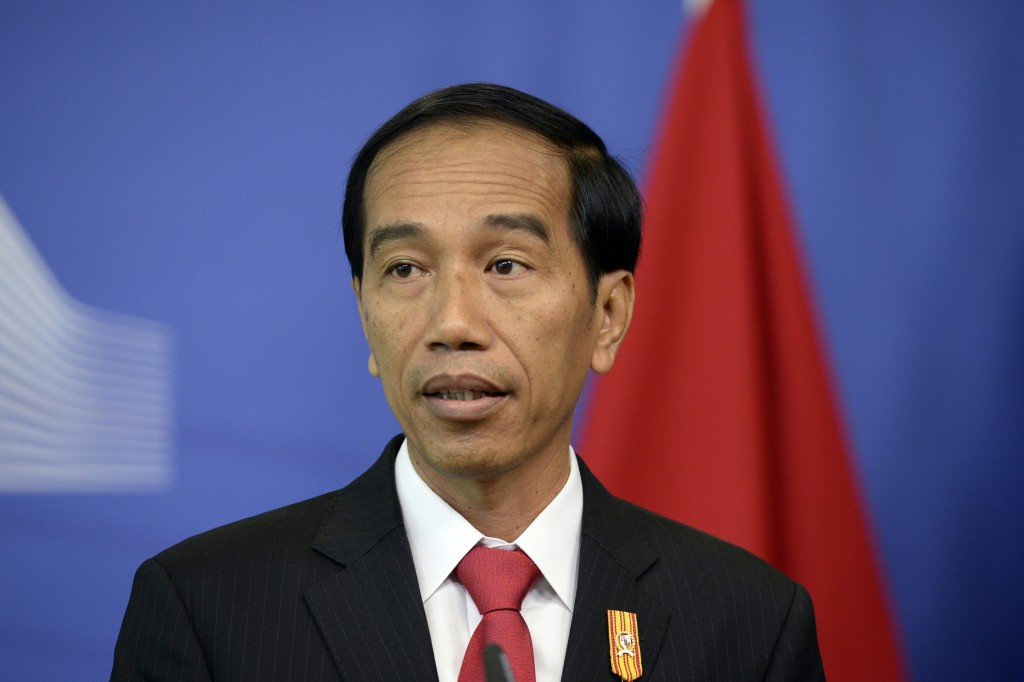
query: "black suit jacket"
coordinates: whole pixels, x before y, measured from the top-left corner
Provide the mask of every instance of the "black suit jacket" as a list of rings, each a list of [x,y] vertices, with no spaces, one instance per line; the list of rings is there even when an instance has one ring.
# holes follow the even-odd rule
[[[402,439],[397,436],[372,467],[345,489],[209,531],[166,550],[139,567],[115,650],[112,680],[437,680],[428,628],[394,484],[394,460]],[[611,496],[580,461],[584,497],[579,578],[563,675],[566,681],[616,680],[610,668],[606,610],[636,612],[645,680],[824,680],[810,599],[803,588],[748,552]]]

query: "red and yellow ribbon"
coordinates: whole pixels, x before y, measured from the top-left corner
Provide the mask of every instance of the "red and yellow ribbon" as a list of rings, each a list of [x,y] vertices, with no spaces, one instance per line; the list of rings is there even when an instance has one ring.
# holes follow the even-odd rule
[[[608,627],[611,665],[612,671],[622,679],[628,681],[637,680],[642,674],[642,664],[636,614],[624,611],[608,610]]]

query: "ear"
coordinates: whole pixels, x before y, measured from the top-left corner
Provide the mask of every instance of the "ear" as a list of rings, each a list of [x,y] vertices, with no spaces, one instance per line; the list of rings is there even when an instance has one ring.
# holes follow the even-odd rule
[[[600,316],[600,325],[591,361],[591,368],[598,373],[606,373],[612,368],[617,352],[625,336],[632,318],[635,300],[634,275],[626,270],[618,270],[602,275],[598,283],[597,300],[598,312]]]
[[[353,276],[352,285],[356,299],[358,311],[364,335],[370,347],[370,353],[368,361],[368,371],[373,376],[379,378],[380,375],[367,332],[366,319],[361,297],[361,281]]]

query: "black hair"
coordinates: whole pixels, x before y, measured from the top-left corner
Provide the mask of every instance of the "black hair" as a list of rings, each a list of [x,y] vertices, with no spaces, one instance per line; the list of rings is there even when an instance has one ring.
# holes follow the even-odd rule
[[[641,237],[642,207],[640,195],[632,178],[621,162],[609,154],[602,139],[588,126],[567,112],[534,96],[509,87],[485,83],[469,83],[440,89],[413,101],[375,131],[354,158],[347,181],[342,216],[344,243],[353,278],[362,280],[364,260],[363,243],[366,228],[364,198],[367,179],[373,163],[382,150],[400,138],[426,126],[448,123],[496,122],[536,134],[564,154],[569,168],[572,197],[570,215],[572,237],[580,249],[594,294],[600,275],[620,269],[634,272],[639,254]]]

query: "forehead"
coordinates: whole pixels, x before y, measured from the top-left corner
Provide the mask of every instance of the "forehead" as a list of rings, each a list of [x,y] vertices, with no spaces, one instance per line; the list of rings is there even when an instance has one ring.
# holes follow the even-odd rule
[[[567,224],[570,200],[569,170],[564,153],[533,133],[513,127],[491,123],[440,124],[411,132],[383,149],[374,161],[368,175],[365,193],[366,224],[369,228],[398,219],[419,219],[414,213],[436,212],[485,215],[499,212],[532,213],[553,228],[555,224]]]

